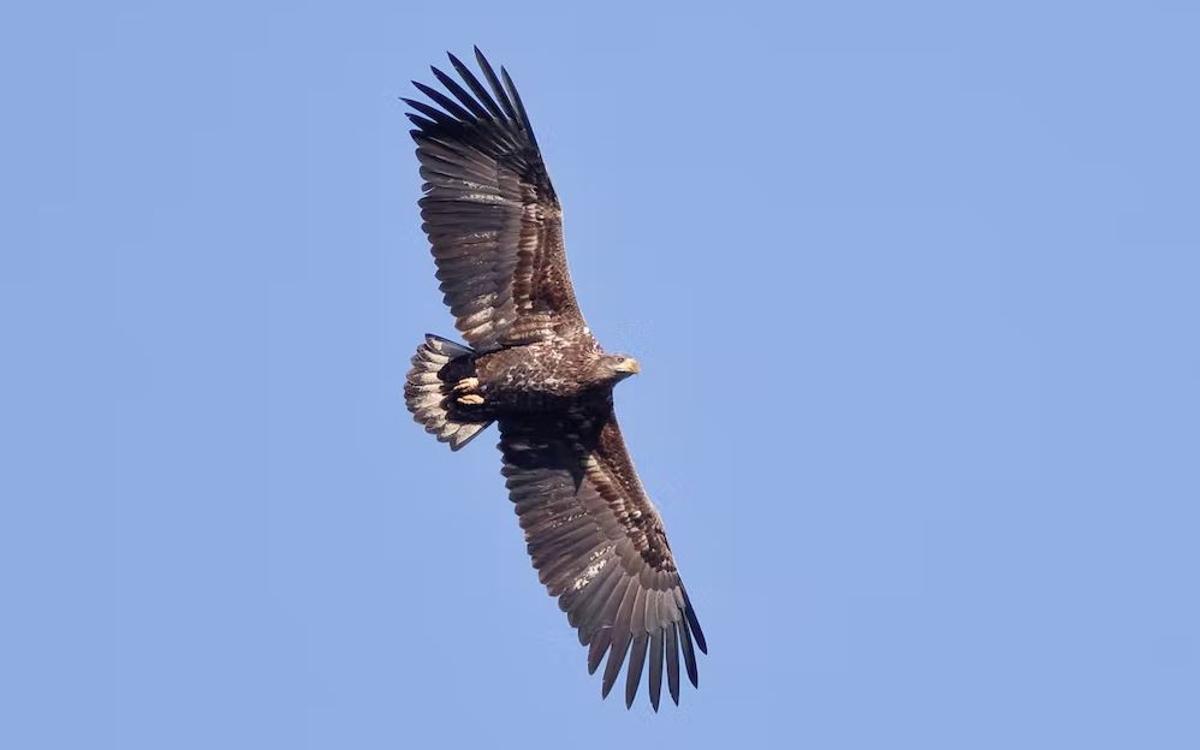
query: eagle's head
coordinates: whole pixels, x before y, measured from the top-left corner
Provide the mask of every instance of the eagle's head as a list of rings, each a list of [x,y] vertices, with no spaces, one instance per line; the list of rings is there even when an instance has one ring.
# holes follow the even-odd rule
[[[632,375],[640,372],[640,365],[634,358],[617,354],[602,356],[595,364],[592,375],[595,380],[601,383],[614,385],[618,382]]]

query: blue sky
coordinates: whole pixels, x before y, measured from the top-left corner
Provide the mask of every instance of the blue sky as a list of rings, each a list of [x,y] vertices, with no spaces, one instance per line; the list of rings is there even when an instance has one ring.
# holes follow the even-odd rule
[[[381,748],[521,743],[524,747],[723,746],[783,742],[814,748],[1200,747],[1200,551],[1200,348],[1200,145],[1198,11],[1189,3],[844,3],[667,7],[649,4],[358,3],[160,4],[117,2],[6,7],[0,18],[0,203],[1,456],[0,746],[18,748]],[[573,633],[534,577],[502,482],[492,434],[454,455],[412,424],[400,397],[406,362],[425,331],[452,334],[415,209],[420,185],[399,98],[449,49],[467,54],[476,42],[515,76],[565,206],[570,263],[589,323],[609,348],[637,355],[644,372],[617,390],[624,431],[644,481],[660,507],[711,647],[680,708],[602,702]]]

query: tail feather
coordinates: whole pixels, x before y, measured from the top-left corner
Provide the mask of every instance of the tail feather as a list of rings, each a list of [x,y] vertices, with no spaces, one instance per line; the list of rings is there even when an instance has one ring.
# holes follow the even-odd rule
[[[412,367],[408,373],[404,390],[406,405],[416,420],[424,425],[426,431],[436,436],[439,441],[449,443],[451,450],[459,450],[492,422],[460,421],[451,412],[452,397],[451,389],[456,379],[442,370],[452,363],[459,365],[460,358],[468,357],[474,353],[471,349],[435,335],[427,334],[425,342],[419,347],[412,359]]]

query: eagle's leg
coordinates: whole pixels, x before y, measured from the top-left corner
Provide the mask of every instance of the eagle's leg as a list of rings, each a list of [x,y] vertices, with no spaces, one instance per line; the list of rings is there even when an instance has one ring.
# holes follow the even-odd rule
[[[474,377],[467,377],[460,380],[453,386],[452,390],[456,397],[456,401],[460,404],[465,405],[479,405],[484,403],[484,399],[477,391],[479,384],[478,378]]]

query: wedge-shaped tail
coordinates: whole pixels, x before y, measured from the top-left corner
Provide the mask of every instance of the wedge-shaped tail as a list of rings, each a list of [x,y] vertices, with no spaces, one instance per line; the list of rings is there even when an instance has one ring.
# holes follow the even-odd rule
[[[412,359],[412,367],[408,373],[404,390],[406,403],[415,420],[423,424],[425,429],[440,441],[449,443],[452,450],[460,449],[489,425],[491,421],[467,421],[455,413],[453,387],[460,378],[470,374],[473,369],[473,350],[432,334],[427,334],[425,342],[420,346]]]

